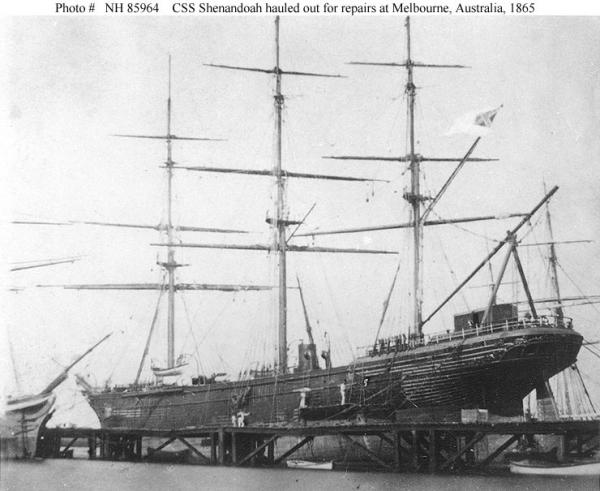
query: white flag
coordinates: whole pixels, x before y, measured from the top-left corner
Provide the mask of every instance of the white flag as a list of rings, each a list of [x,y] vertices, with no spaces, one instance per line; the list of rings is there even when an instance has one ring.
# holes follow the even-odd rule
[[[492,123],[502,105],[497,108],[483,111],[474,111],[466,114],[455,121],[450,129],[445,135],[465,134],[482,137],[488,134]]]

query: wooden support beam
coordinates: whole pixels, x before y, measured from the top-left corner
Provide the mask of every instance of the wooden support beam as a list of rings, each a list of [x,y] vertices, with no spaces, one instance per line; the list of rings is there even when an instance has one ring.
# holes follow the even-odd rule
[[[221,466],[225,464],[225,435],[224,431],[221,427],[218,432],[218,462]]]
[[[208,463],[210,463],[210,459],[203,454],[198,450],[195,447],[182,437],[178,437],[179,441],[180,441],[197,455],[201,457],[203,459]]]
[[[400,432],[393,432],[392,438],[390,438],[383,433],[375,433],[375,435],[380,437],[384,441],[391,445],[394,450],[394,461],[395,469],[398,470],[401,464],[403,454],[408,458],[410,458],[410,454],[402,445],[402,436]]]
[[[102,438],[101,447],[101,458],[104,459],[108,459],[110,456],[110,436],[107,432],[103,432],[101,438]]]
[[[418,434],[416,430],[412,430],[411,433],[412,433],[411,452],[411,460],[412,468],[415,472],[419,469],[418,450]]]
[[[518,440],[523,435],[519,434],[515,434],[509,438],[499,447],[482,461],[475,466],[478,468],[482,468],[486,466],[491,462],[507,448]]]
[[[439,470],[443,470],[450,466],[453,463],[463,455],[469,450],[473,448],[475,444],[482,440],[486,435],[485,433],[478,432],[461,450],[457,452],[444,462],[441,466]]]
[[[88,452],[89,460],[90,458],[92,460],[96,458],[96,435],[94,434],[90,437],[88,437]]]
[[[238,464],[237,459],[237,441],[236,434],[237,433],[233,432],[230,434],[231,438],[231,456],[232,462],[235,466],[236,465]]]
[[[437,434],[435,430],[431,429],[429,431],[429,447],[428,451],[429,463],[429,473],[434,474],[437,469],[437,446],[436,442],[437,438]]]
[[[576,450],[579,455],[582,451],[583,445],[582,441],[582,437],[579,433],[576,437]],[[568,452],[572,449],[567,448],[567,452]]]
[[[366,453],[370,458],[382,466],[392,471],[394,470],[393,467],[381,459],[380,460],[379,456],[361,444],[347,435],[342,433],[341,436],[348,441],[351,445],[356,447],[360,449]]]
[[[450,453],[446,450],[442,448],[440,448],[439,451],[439,455],[442,459],[446,460],[450,458]]]
[[[576,436],[575,445],[568,445],[568,448],[565,449],[567,453],[571,452],[574,450],[576,450],[578,454],[584,452],[584,446],[587,445],[599,436],[598,434],[584,435],[579,432]],[[593,445],[585,450],[588,451],[598,447],[598,443],[595,444],[597,445]]]
[[[393,432],[394,443],[393,447],[394,451],[394,470],[399,472],[401,465],[402,461],[402,457],[401,455],[402,451],[402,447],[401,440],[402,440],[400,432]]]
[[[274,450],[275,442],[273,441],[268,444],[267,451],[267,460],[269,465],[272,465],[274,461]]]
[[[178,438],[176,437],[172,437],[168,439],[162,444],[158,447],[154,449],[148,449],[148,454],[150,455],[156,452],[161,450],[170,444]]]
[[[279,437],[279,435],[275,435],[260,445],[254,450],[251,452],[238,463],[238,465],[242,465],[253,457],[259,453],[270,444],[275,442]]]
[[[143,456],[142,457],[143,445],[143,438],[142,436],[138,436],[137,438],[136,436],[135,448],[136,460],[141,460]]]
[[[375,433],[375,435],[379,437],[382,440],[393,446],[395,443],[396,442],[392,439],[388,437],[383,433]]]
[[[295,452],[302,447],[307,443],[313,441],[315,437],[311,436],[307,436],[283,454],[276,459],[275,458],[274,464],[278,464],[284,460]]]
[[[64,456],[65,454],[70,448],[79,438],[77,435],[76,437],[72,438],[69,442],[60,453]]]
[[[216,464],[218,460],[218,452],[217,454],[218,446],[217,444],[218,440],[218,433],[211,432],[210,436],[211,446],[211,450],[210,463],[212,464]]]
[[[403,438],[401,433],[399,433],[399,440],[398,438],[399,449],[400,453],[406,457],[406,459],[410,459],[412,455],[411,451],[403,446],[402,443],[404,440],[410,447],[410,442]]]
[[[128,460],[136,460],[136,454],[137,436],[130,436],[128,435],[123,438],[123,453],[124,457]]]
[[[418,442],[418,450],[421,456],[422,455],[428,455],[429,449],[429,430],[424,430],[419,433]]]
[[[55,436],[53,444],[54,442],[53,455],[56,457],[60,457],[61,437],[59,436]]]
[[[408,432],[399,431],[398,433],[401,444],[403,440],[409,447],[411,446],[412,436],[410,432],[406,433]]]

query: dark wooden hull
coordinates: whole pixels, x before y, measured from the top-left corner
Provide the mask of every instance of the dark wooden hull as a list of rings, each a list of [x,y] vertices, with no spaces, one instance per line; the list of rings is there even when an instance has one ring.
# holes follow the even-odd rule
[[[494,414],[513,415],[522,413],[522,400],[536,385],[574,363],[583,338],[571,329],[560,327],[528,327],[530,328],[483,333],[463,338],[458,333],[454,339],[435,342],[403,351],[391,349],[386,353],[358,358],[353,364],[324,370],[265,377],[235,382],[221,382],[197,386],[170,386],[121,389],[87,394],[90,403],[100,420],[102,427],[121,428],[178,429],[231,425],[234,417],[241,412],[245,413],[244,424],[287,423],[304,419],[331,419],[351,417],[358,412],[379,417],[391,417],[395,410],[404,408],[449,406],[464,408],[486,408]],[[305,407],[301,407],[302,392],[306,392]]]

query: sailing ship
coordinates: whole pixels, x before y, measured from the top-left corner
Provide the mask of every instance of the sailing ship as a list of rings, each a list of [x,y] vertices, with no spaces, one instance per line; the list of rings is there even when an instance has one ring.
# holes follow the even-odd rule
[[[20,459],[33,458],[36,454],[40,431],[52,416],[54,410],[56,398],[54,390],[65,381],[70,370],[98,346],[110,337],[110,333],[95,344],[63,370],[39,393],[8,398],[0,416],[0,454],[3,459],[10,459],[15,458]]]
[[[414,76],[416,70],[430,68],[463,68],[459,65],[438,65],[414,61],[411,55],[410,20],[406,20],[407,57],[400,63],[361,62],[356,64],[389,66],[405,69],[408,107],[409,149],[407,155],[399,158],[344,156],[333,158],[360,160],[392,160],[406,163],[410,169],[411,187],[404,197],[411,207],[410,222],[386,228],[411,228],[413,232],[413,283],[414,315],[412,325],[397,328],[409,333],[386,338],[377,337],[374,343],[349,364],[335,366],[328,348],[319,355],[307,318],[308,343],[299,343],[297,367],[289,367],[287,331],[287,254],[296,252],[357,253],[377,254],[395,252],[295,245],[293,237],[372,230],[376,228],[296,233],[305,220],[290,220],[286,214],[285,186],[288,179],[326,179],[364,182],[370,179],[284,171],[282,154],[283,106],[282,79],[287,76],[334,77],[338,75],[283,70],[279,58],[279,18],[275,19],[275,67],[269,69],[217,64],[209,65],[215,68],[246,71],[273,76],[275,82],[274,101],[276,120],[275,164],[272,170],[254,170],[218,167],[183,167],[172,160],[172,146],[178,140],[203,140],[176,136],[171,133],[171,86],[169,69],[169,94],[167,104],[167,131],[165,135],[118,135],[125,137],[163,139],[167,146],[167,223],[156,228],[165,234],[166,242],[153,245],[166,249],[167,261],[160,263],[168,279],[164,284],[128,285],[102,285],[103,289],[155,289],[168,296],[166,367],[153,366],[156,382],[148,384],[140,383],[140,374],[148,354],[149,337],[135,381],[132,385],[84,390],[103,428],[172,429],[234,425],[288,424],[293,422],[361,418],[394,418],[402,409],[451,408],[487,408],[490,413],[507,416],[522,415],[522,399],[532,390],[575,362],[583,337],[573,329],[572,320],[562,315],[548,316],[538,315],[519,256],[517,234],[557,191],[555,186],[527,213],[515,214],[520,220],[462,283],[427,317],[422,314],[422,235],[424,226],[495,219],[496,215],[447,221],[429,220],[430,213],[466,161],[482,160],[471,156],[481,137],[477,139],[463,158],[426,157],[417,153],[414,119],[416,91]],[[278,290],[278,350],[276,364],[253,371],[236,381],[222,380],[218,377],[199,374],[188,384],[167,383],[171,377],[179,373],[185,362],[175,358],[174,296],[178,290],[251,291],[273,289]],[[273,217],[267,219],[274,232],[273,244],[215,244],[180,242],[173,240],[177,229],[172,220],[172,175],[181,169],[196,172],[256,175],[274,178],[277,190]],[[274,287],[267,285],[203,285],[176,283],[175,250],[182,247],[269,251],[277,256],[278,284]],[[486,306],[453,317],[453,330],[424,335],[424,326],[506,245],[508,251]],[[510,257],[515,261],[531,313],[521,317],[515,303],[498,304],[495,299]],[[435,198],[429,200],[421,194],[421,164],[428,161],[458,162],[456,169]],[[475,124],[482,128],[490,126],[497,110],[478,115]],[[156,314],[150,330],[152,334],[156,321]]]
[[[43,392],[39,394],[9,399],[0,418],[0,454],[3,459],[22,458],[32,458],[36,453],[39,431],[51,416],[56,398],[54,392]]]

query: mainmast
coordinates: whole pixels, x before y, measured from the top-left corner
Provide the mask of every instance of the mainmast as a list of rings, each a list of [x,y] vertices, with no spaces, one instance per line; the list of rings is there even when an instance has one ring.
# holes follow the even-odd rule
[[[275,161],[273,170],[268,172],[260,171],[245,171],[238,169],[225,170],[221,169],[202,168],[188,169],[212,172],[231,172],[264,175],[271,175],[275,178],[276,188],[275,216],[272,223],[275,233],[273,248],[277,251],[278,263],[278,365],[281,373],[287,373],[287,276],[286,253],[288,249],[286,235],[287,226],[297,224],[286,219],[285,201],[285,189],[287,177],[313,178],[322,179],[359,180],[345,177],[288,172],[283,170],[282,161],[282,143],[283,109],[285,99],[282,93],[282,75],[321,77],[339,77],[339,75],[333,75],[305,72],[282,70],[280,66],[280,52],[279,31],[280,19],[278,15],[275,19],[275,67],[271,69],[265,69],[224,65],[208,64],[213,67],[266,73],[275,75],[275,88],[274,101],[276,117],[275,152]]]
[[[287,370],[287,285],[286,242],[285,199],[285,180],[282,170],[282,118],[284,99],[281,89],[282,81],[280,65],[279,16],[275,20],[275,89],[274,101],[276,114],[276,138],[275,175],[277,191],[276,202],[276,213],[274,226],[276,231],[276,244],[278,260],[278,359],[279,368],[284,374]]]
[[[423,227],[420,216],[422,198],[420,194],[420,163],[415,153],[414,111],[416,94],[416,87],[413,80],[413,64],[411,56],[410,18],[406,17],[407,57],[405,65],[407,72],[406,92],[408,97],[409,156],[411,175],[411,194],[405,194],[405,199],[411,204],[412,210],[413,238],[413,296],[414,302],[413,335],[420,338],[422,334],[422,283],[421,279],[422,245],[421,240]]]
[[[292,237],[300,235],[293,233],[286,238],[287,226],[298,225],[303,221],[288,220],[286,213],[286,201],[285,190],[287,178],[334,180],[354,182],[370,182],[378,179],[288,171],[283,169],[282,155],[283,108],[285,100],[282,90],[282,76],[297,76],[339,78],[341,75],[285,70],[280,67],[280,53],[279,30],[280,20],[278,15],[275,19],[275,67],[267,69],[261,68],[208,63],[207,66],[225,69],[245,71],[274,75],[275,81],[274,101],[276,117],[275,140],[275,160],[273,168],[266,170],[195,166],[180,166],[176,168],[204,172],[227,173],[274,177],[277,190],[275,200],[275,216],[267,221],[274,229],[274,239],[272,244],[222,244],[186,243],[170,244],[173,247],[211,248],[268,251],[277,250],[278,270],[278,368],[280,373],[287,373],[287,271],[286,258],[287,252],[319,252],[383,254],[396,254],[396,251],[386,251],[350,248],[339,248],[288,244]],[[160,246],[165,244],[154,244]]]

